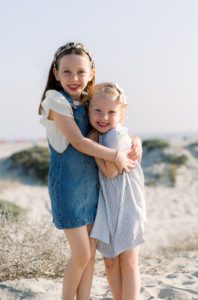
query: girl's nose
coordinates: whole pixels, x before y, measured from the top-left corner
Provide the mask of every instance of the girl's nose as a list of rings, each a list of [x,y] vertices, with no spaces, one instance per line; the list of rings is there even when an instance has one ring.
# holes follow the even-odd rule
[[[78,81],[78,75],[77,74],[73,74],[72,79],[72,80],[77,81]]]
[[[103,119],[106,120],[108,119],[108,114],[107,113],[103,113]]]

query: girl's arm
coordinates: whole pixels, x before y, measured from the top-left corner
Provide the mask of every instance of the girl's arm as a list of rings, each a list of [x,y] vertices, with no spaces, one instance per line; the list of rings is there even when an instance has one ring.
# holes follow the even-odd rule
[[[95,158],[96,163],[98,167],[106,177],[112,178],[117,176],[119,173],[118,169],[115,164],[116,163],[109,162],[99,158]]]
[[[129,172],[132,165],[132,161],[127,157],[129,151],[125,152],[119,151],[102,146],[88,138],[84,137],[81,132],[74,119],[73,118],[64,116],[59,114],[54,111],[51,111],[51,115],[56,124],[58,128],[63,134],[72,146],[79,151],[89,155],[107,160],[115,163],[120,173],[124,170]]]
[[[95,158],[96,163],[98,167],[106,177],[112,178],[116,177],[119,173],[119,171],[117,167],[114,163],[107,161],[104,160],[99,158]],[[137,166],[137,161],[133,161],[133,165],[130,167],[133,168]]]
[[[96,163],[98,167],[106,177],[112,178],[116,177],[119,173],[119,171],[115,164],[115,163],[110,162],[99,158],[95,158]],[[93,141],[98,142],[99,136],[98,132],[94,130],[93,131],[89,133],[89,136]],[[133,168],[134,166],[135,168],[136,163],[137,162],[133,162],[134,164]]]
[[[137,136],[132,136],[132,143],[131,152],[129,154],[129,158],[130,158],[135,161],[135,160],[139,162],[141,162],[142,156],[142,143],[139,137]]]
[[[96,158],[95,156],[95,160],[98,167],[106,177],[112,178],[117,176],[119,172],[117,167],[116,167],[115,163],[112,163],[99,158]],[[99,138],[99,134],[96,130],[92,130],[88,135],[90,139],[96,142],[98,142]]]

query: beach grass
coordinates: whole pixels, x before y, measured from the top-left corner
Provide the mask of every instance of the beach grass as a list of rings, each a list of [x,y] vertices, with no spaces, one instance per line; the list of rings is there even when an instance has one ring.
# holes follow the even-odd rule
[[[27,210],[21,207],[14,203],[8,201],[4,199],[0,199],[0,218],[6,220],[7,222],[11,222],[16,221],[20,218],[26,215],[27,211]]]
[[[43,221],[43,223],[33,223],[29,224],[23,219],[11,223],[6,221],[1,216],[0,223],[0,277],[0,281],[11,280],[18,278],[39,278],[37,277],[53,278],[62,277],[63,275],[64,268],[69,257],[69,252],[67,243],[62,232],[61,233],[51,226]]]
[[[166,148],[170,146],[168,142],[166,140],[160,139],[147,139],[149,140],[144,140],[142,143],[143,149],[147,151],[148,152],[149,152],[153,150],[157,150],[155,149],[161,150]]]
[[[46,184],[47,180],[49,165],[49,151],[47,147],[39,146],[34,146],[32,148],[14,153],[9,158],[9,159],[11,163],[11,168],[16,168],[16,167],[20,168],[25,175],[30,175],[35,177],[40,180],[45,184]]]

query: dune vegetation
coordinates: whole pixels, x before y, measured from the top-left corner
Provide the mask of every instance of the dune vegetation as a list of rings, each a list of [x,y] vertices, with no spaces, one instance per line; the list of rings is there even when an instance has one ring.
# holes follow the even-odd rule
[[[170,144],[166,140],[158,139],[149,139],[151,140],[146,140],[142,142],[143,148],[143,153],[142,166],[144,171],[145,177],[145,184],[149,186],[155,186],[159,184],[164,184],[173,187],[175,186],[178,169],[186,164],[189,158],[184,154],[179,154],[171,149]]]
[[[0,216],[1,220],[6,220],[7,222],[11,222],[16,221],[21,218],[24,217],[27,211],[16,204],[8,201],[4,199],[0,199]]]
[[[46,183],[47,181],[48,172],[49,164],[49,151],[47,147],[39,146],[35,146],[31,148],[26,150],[20,151],[11,155],[9,159],[11,163],[11,168],[15,168],[17,167],[22,170],[21,171],[27,175],[33,176],[40,180],[41,182]]]
[[[69,256],[68,251],[67,243],[62,232],[61,235],[51,226],[45,222],[34,223],[28,224],[26,219],[19,219],[14,222],[10,222],[11,216],[8,215],[8,220],[1,215],[0,218],[0,262],[1,260],[0,269],[0,281],[10,280],[17,278],[33,278],[42,277],[51,278],[63,276],[64,267]]]
[[[146,179],[145,184],[149,186],[155,186],[161,183],[168,182],[164,179],[169,177],[168,181],[170,186],[174,186],[176,182],[176,177],[178,168],[187,163],[187,156],[183,154],[166,153],[165,151],[170,148],[170,144],[166,140],[160,139],[150,139],[142,141],[143,150],[143,154],[142,165]],[[49,151],[47,147],[37,146],[32,147],[32,148],[15,153],[11,155],[9,159],[11,163],[11,168],[19,168],[25,175],[34,177],[41,181],[45,185],[47,182],[48,171],[49,165]]]

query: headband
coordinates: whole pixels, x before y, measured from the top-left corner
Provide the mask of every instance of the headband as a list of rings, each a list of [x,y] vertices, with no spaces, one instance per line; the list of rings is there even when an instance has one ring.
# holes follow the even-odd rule
[[[91,61],[93,68],[94,66],[94,62],[90,53],[84,46],[82,43],[78,43],[70,42],[66,44],[58,48],[58,49],[55,53],[54,58],[54,62],[55,64],[57,60],[61,54],[70,50],[74,49],[78,49],[84,52],[89,57],[90,63]]]

